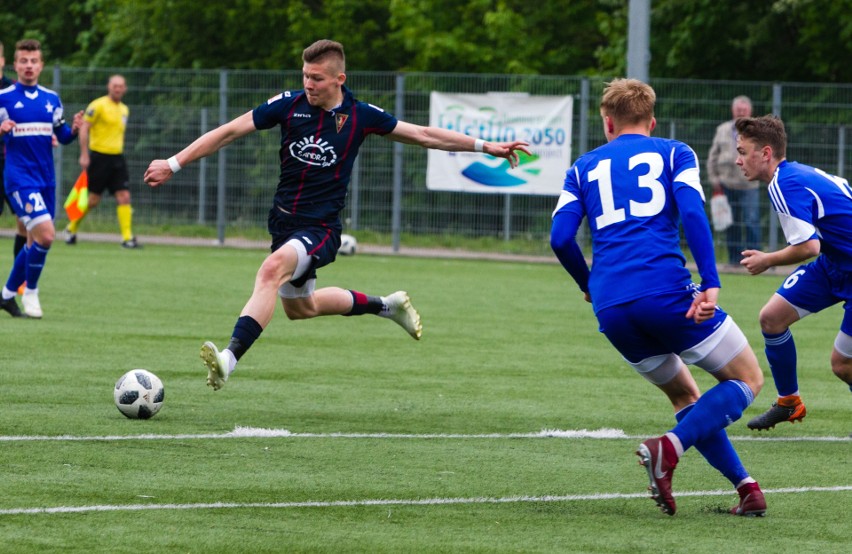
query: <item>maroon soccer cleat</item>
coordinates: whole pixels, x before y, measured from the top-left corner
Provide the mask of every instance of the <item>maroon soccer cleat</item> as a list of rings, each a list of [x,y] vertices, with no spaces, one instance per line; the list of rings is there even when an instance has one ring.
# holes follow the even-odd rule
[[[737,490],[740,497],[740,501],[738,505],[730,509],[730,514],[749,517],[761,517],[765,516],[766,510],[766,501],[758,483],[754,482],[741,485]]]
[[[668,437],[663,436],[658,438],[649,439],[640,444],[636,452],[640,459],[640,464],[644,466],[648,474],[650,483],[648,488],[651,492],[651,497],[662,511],[669,515],[674,515],[676,511],[676,505],[672,493],[671,483],[674,469],[679,461],[674,447]]]

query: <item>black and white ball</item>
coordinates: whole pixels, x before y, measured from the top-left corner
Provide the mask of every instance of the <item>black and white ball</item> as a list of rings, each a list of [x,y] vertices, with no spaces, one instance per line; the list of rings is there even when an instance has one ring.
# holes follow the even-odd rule
[[[354,236],[347,234],[341,234],[341,244],[337,253],[347,256],[356,254],[357,245],[357,241]]]
[[[114,391],[114,398],[115,404],[119,411],[127,417],[133,419],[148,419],[156,415],[161,408],[164,400],[164,387],[162,382],[156,375],[144,369],[134,369],[124,374],[116,383]]]

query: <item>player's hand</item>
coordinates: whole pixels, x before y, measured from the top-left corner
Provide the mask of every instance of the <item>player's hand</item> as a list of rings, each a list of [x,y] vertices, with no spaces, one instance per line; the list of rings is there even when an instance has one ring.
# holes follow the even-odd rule
[[[7,119],[0,124],[0,135],[4,135],[14,129],[16,125],[15,121],[11,120],[12,119]]]
[[[717,304],[719,288],[709,288],[698,293],[695,297],[685,317],[692,319],[698,324],[710,319],[714,316]]]
[[[72,121],[71,132],[74,134],[78,134],[80,128],[83,122],[83,111],[79,111],[74,114]]]
[[[584,294],[584,298],[587,303],[592,303],[592,301],[591,296],[589,292],[585,292]]]
[[[739,263],[746,268],[750,274],[757,275],[765,271],[771,267],[771,264],[768,262],[767,253],[757,250],[745,250],[742,252],[743,258]]]
[[[151,161],[143,177],[145,182],[152,187],[156,187],[168,181],[173,175],[173,173],[169,165],[167,160],[161,159]]]
[[[529,143],[525,141],[512,141],[510,142],[487,142],[483,144],[483,152],[493,156],[508,159],[512,168],[517,167],[519,162],[518,149],[528,155],[533,155],[528,147]]]

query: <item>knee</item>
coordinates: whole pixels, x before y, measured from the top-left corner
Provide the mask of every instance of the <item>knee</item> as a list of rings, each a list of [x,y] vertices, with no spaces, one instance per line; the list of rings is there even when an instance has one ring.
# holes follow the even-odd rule
[[[834,351],[831,360],[831,367],[833,372],[836,376],[847,384],[852,385],[852,359],[846,357]]]
[[[765,306],[761,311],[759,315],[759,321],[762,332],[766,334],[779,334],[785,332],[789,325],[773,311],[769,306]]]

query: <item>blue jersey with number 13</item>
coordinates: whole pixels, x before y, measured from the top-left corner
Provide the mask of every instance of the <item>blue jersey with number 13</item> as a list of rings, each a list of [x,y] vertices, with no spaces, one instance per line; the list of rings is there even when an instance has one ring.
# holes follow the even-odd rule
[[[699,178],[699,165],[696,155],[688,145],[678,141],[628,133],[580,157],[567,172],[561,197],[554,214],[565,212],[575,215],[577,226],[583,216],[587,216],[592,236],[593,260],[588,285],[595,311],[658,293],[681,290],[691,284],[691,275],[680,247],[679,212],[675,196],[679,189],[687,187],[693,191],[688,194],[678,194],[678,200],[702,204],[702,213],[704,198]]]

